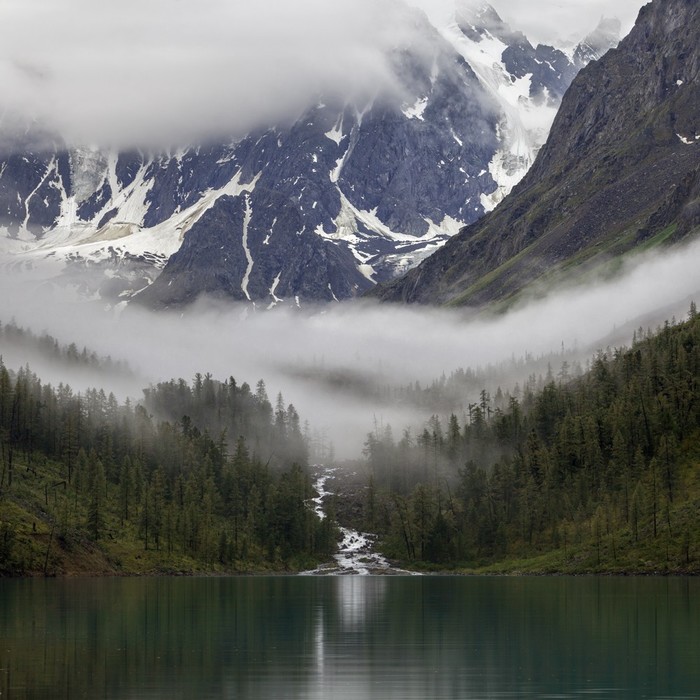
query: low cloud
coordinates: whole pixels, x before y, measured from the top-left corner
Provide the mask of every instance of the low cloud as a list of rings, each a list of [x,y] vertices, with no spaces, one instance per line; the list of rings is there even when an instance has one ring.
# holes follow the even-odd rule
[[[262,122],[281,120],[310,105],[320,90],[332,90],[342,95],[381,88],[388,80],[386,53],[408,28],[395,3],[372,0],[309,0],[238,2],[207,0],[195,3],[177,0],[124,0],[119,3],[103,3],[92,0],[6,0],[0,7],[0,74],[5,108],[34,116],[73,141],[130,143],[187,142],[210,135],[235,134]]]
[[[521,30],[536,43],[552,43],[556,46],[563,39],[578,42],[595,29],[602,17],[620,19],[622,26],[622,36],[626,35],[631,29],[642,6],[648,3],[644,0],[617,0],[613,4],[608,0],[578,0],[563,2],[559,0],[538,0],[536,9],[529,3],[518,2],[518,0],[494,0],[493,5],[513,27]]]
[[[122,146],[165,147],[214,137],[227,139],[261,124],[275,123],[296,117],[323,93],[342,96],[367,95],[396,86],[386,56],[399,45],[417,45],[416,20],[401,0],[258,0],[254,2],[162,0],[124,0],[118,4],[81,0],[5,0],[0,5],[0,112],[3,130],[11,117],[34,118],[73,143]],[[594,28],[607,3],[597,0],[579,0],[562,4],[554,0],[520,3],[509,0],[494,0],[493,4],[515,28],[523,29],[536,41]],[[408,0],[408,4],[425,11],[440,23],[453,11],[453,0]],[[619,0],[614,11],[629,20],[641,4],[638,0]]]
[[[151,382],[209,372],[222,381],[230,376],[253,385],[262,377],[273,400],[279,390],[317,430],[325,430],[341,457],[359,456],[365,438],[375,421],[392,424],[396,435],[405,426],[421,427],[429,417],[410,405],[397,405],[376,388],[405,385],[418,380],[424,385],[455,370],[497,365],[529,354],[535,357],[576,348],[584,364],[597,348],[628,343],[638,325],[654,327],[673,315],[682,319],[692,299],[699,300],[700,240],[682,249],[641,257],[613,280],[563,291],[495,318],[422,307],[346,303],[302,311],[287,307],[253,314],[247,306],[201,304],[177,314],[158,314],[131,308],[118,317],[95,304],[64,299],[55,287],[22,286],[18,277],[5,273],[0,280],[0,319],[48,332],[61,340],[128,362],[137,376],[126,380],[123,376],[105,377],[106,389],[138,398],[138,389]],[[533,369],[526,365],[515,372],[509,369],[498,379],[505,391],[516,381],[523,382]],[[46,366],[34,369],[48,382],[73,381],[63,370]],[[464,406],[478,397],[464,396]]]

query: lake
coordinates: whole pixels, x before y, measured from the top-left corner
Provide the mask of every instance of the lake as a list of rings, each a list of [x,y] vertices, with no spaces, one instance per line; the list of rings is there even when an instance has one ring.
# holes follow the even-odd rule
[[[359,576],[292,577],[0,580],[0,690],[2,698],[241,698],[408,699],[488,698],[700,698],[700,580],[681,578],[535,578]]]

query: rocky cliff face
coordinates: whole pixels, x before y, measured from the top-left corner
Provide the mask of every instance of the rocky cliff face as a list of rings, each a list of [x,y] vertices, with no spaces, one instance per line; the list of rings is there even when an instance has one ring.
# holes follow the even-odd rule
[[[432,257],[400,279],[374,290],[380,299],[410,302],[477,305],[511,297],[536,280],[546,282],[571,275],[573,271],[633,250],[683,238],[698,231],[700,178],[700,46],[700,6],[693,0],[656,0],[642,9],[633,31],[618,47],[581,71],[565,96],[546,143],[527,175],[495,211],[463,230]]]
[[[134,299],[159,308],[187,303],[204,294],[276,305],[281,299],[327,301],[355,296],[406,271],[443,245],[462,226],[476,220],[495,205],[530,166],[563,94],[581,64],[552,47],[533,47],[523,35],[508,28],[491,7],[461,9],[453,26],[438,31],[419,12],[414,15],[415,41],[397,48],[389,58],[397,88],[392,94],[374,95],[352,102],[326,96],[291,123],[267,127],[230,142],[181,147],[169,153],[117,152],[102,149],[70,148],[57,137],[19,128],[20,138],[4,141],[0,159],[0,226],[6,232],[0,243],[12,261],[37,268],[51,262],[51,275],[113,303]]]

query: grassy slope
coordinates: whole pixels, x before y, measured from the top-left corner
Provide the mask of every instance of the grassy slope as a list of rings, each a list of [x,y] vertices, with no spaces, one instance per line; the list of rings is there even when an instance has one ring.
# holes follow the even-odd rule
[[[289,571],[281,562],[276,567],[265,563],[262,557],[237,563],[227,570],[217,562],[215,551],[208,565],[181,552],[175,544],[169,553],[167,543],[161,543],[161,549],[145,549],[136,524],[127,522],[122,526],[115,514],[116,488],[109,484],[105,535],[95,544],[86,531],[87,510],[85,499],[52,485],[61,482],[59,466],[47,463],[28,471],[23,464],[16,471],[12,491],[0,500],[0,576],[10,566],[16,574],[56,576],[127,575],[176,575]],[[680,465],[680,495],[669,511],[659,513],[656,538],[650,517],[639,520],[637,541],[631,527],[620,523],[589,520],[576,526],[570,525],[532,547],[513,542],[506,557],[496,562],[478,561],[456,563],[447,571],[462,574],[700,574],[700,435],[683,445],[684,456]],[[419,570],[440,572],[446,569],[422,564]],[[315,562],[297,562],[301,570]]]
[[[95,542],[90,535],[87,526],[87,498],[63,486],[63,467],[40,457],[28,470],[26,463],[16,464],[12,487],[0,497],[0,575],[52,576],[175,575],[275,572],[307,568],[315,565],[315,561],[294,561],[286,564],[281,561],[270,564],[260,552],[251,552],[248,560],[235,562],[227,569],[218,562],[217,542],[212,542],[211,555],[206,563],[185,553],[176,541],[169,552],[165,537],[157,550],[152,544],[146,549],[135,518],[122,524],[117,516],[117,486],[108,483],[104,534]]]
[[[658,513],[656,537],[654,535],[652,517],[639,518],[636,537],[632,526],[606,517],[604,512],[600,513],[598,520],[591,518],[577,524],[568,523],[531,547],[523,541],[512,542],[505,556],[496,560],[485,558],[467,562],[456,562],[447,569],[443,566],[412,562],[401,562],[401,567],[424,571],[456,574],[551,575],[600,574],[619,575],[700,575],[700,434],[696,433],[681,446],[682,457],[679,462],[677,496],[669,509],[662,507]]]

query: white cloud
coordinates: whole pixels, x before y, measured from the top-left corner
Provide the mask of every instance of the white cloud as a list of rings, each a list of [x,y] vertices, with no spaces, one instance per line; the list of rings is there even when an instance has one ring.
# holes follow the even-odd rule
[[[116,3],[87,0],[3,0],[0,4],[0,108],[35,116],[73,141],[87,143],[114,142],[118,145],[184,142],[210,135],[246,130],[256,124],[294,116],[314,100],[319,90],[335,90],[341,95],[384,88],[392,81],[386,62],[387,51],[411,37],[413,21],[402,9],[402,0],[237,0],[122,0]],[[560,36],[591,30],[609,3],[599,0],[516,2],[512,0],[493,0],[493,4],[515,28],[523,28],[536,41],[555,31]],[[433,15],[443,13],[453,0],[408,0]],[[618,0],[613,11],[631,17],[640,0]]]
[[[642,5],[646,4],[645,0],[617,0],[613,4],[608,0],[541,0],[525,3],[514,0],[494,0],[493,4],[513,27],[519,28],[535,42],[554,42],[558,39],[572,38],[578,42],[594,29],[602,17],[615,17],[621,20],[623,37],[632,27]]]
[[[24,0],[0,4],[0,69],[5,107],[18,107],[32,113],[76,140],[147,140],[162,137],[185,140],[213,132],[246,129],[256,122],[282,118],[309,104],[319,88],[333,88],[342,93],[382,84],[387,78],[384,52],[402,29],[392,3],[363,0],[312,0],[237,2],[206,0],[194,3],[181,0],[123,0],[117,4],[87,0]]]

